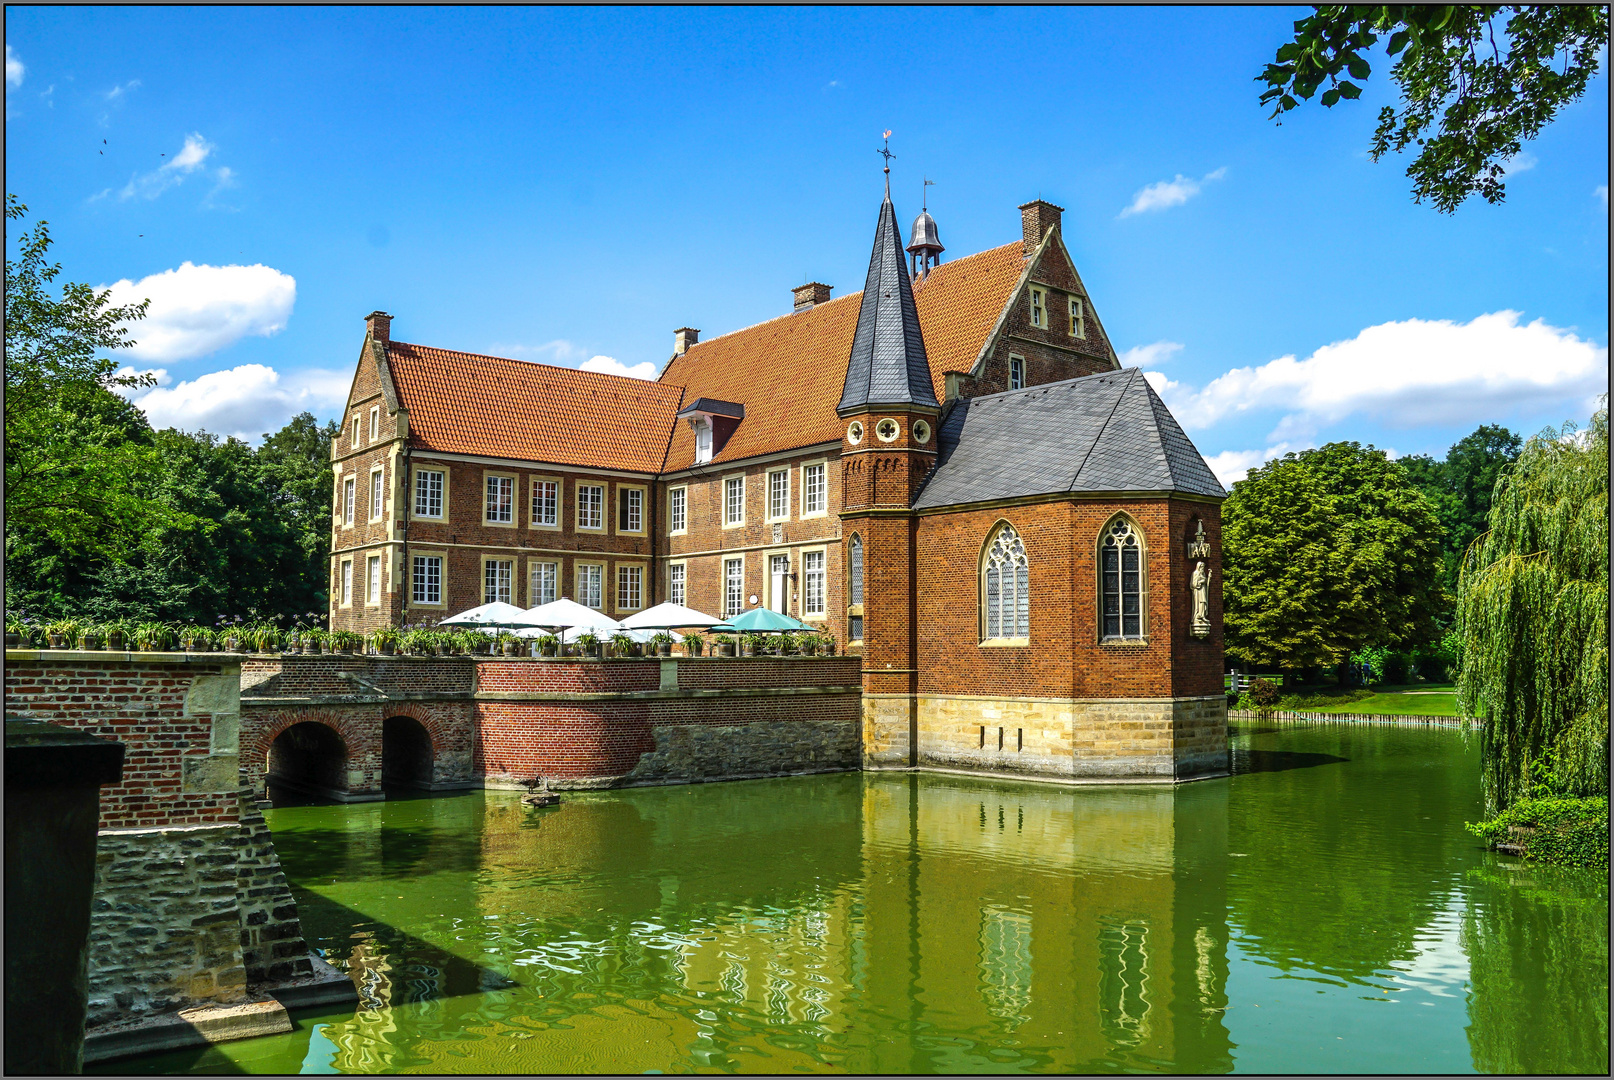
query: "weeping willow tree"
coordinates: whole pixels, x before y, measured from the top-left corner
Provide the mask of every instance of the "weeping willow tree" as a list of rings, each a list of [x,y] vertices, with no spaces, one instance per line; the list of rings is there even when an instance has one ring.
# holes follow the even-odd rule
[[[1609,627],[1609,433],[1606,395],[1586,431],[1548,429],[1527,443],[1514,469],[1500,478],[1494,490],[1487,528],[1466,551],[1458,588],[1458,626],[1464,645],[1458,687],[1459,703],[1467,712],[1486,721],[1482,740],[1486,798],[1494,811],[1530,795],[1532,783],[1573,796],[1603,795],[1608,791]]]

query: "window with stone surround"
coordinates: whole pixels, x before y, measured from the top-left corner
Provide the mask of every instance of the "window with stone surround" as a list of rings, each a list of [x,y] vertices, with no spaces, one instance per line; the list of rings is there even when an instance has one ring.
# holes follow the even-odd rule
[[[381,519],[384,511],[384,499],[385,491],[384,470],[378,467],[370,473],[369,520],[374,521]]]
[[[1009,363],[1010,372],[1009,377],[1009,390],[1017,390],[1025,387],[1025,360],[1017,356],[1011,356]]]
[[[1103,532],[1100,543],[1101,634],[1104,641],[1142,640],[1145,636],[1144,601],[1146,593],[1144,575],[1144,545],[1141,530],[1127,517],[1117,516]]]
[[[604,485],[588,485],[578,484],[577,489],[577,521],[576,525],[577,529],[603,530],[603,513]]]
[[[1040,288],[1030,288],[1031,322],[1032,326],[1040,328],[1046,326],[1046,295],[1044,290]]]
[[[483,603],[512,603],[513,560],[486,558],[483,560],[484,570],[484,596]]]
[[[1029,644],[1029,562],[1023,542],[1011,525],[1004,521],[997,528],[983,551],[981,573],[982,621],[982,644]]]
[[[551,479],[533,479],[531,487],[531,500],[529,520],[531,525],[542,527],[558,527],[559,481]]]
[[[369,438],[373,442],[380,438],[379,405],[371,408],[370,412],[369,429]]]
[[[558,563],[551,561],[535,561],[530,563],[528,606],[537,606],[555,601],[558,576]]]
[[[687,487],[681,486],[668,489],[668,511],[669,535],[684,534],[687,530]]]
[[[619,511],[618,532],[629,533],[644,533],[643,508],[645,494],[644,489],[636,487],[619,486]]]
[[[378,605],[381,601],[382,571],[382,560],[380,555],[368,557],[366,561],[366,603],[372,605]]]
[[[443,500],[445,484],[445,475],[442,471],[417,469],[415,475],[415,496],[414,513],[415,517],[434,518],[442,518],[444,514]]]
[[[744,525],[745,476],[727,477],[724,482],[724,528]]]
[[[443,557],[436,555],[414,555],[413,560],[412,583],[412,604],[442,605],[442,579]]]
[[[352,427],[350,443],[351,448],[356,449],[360,446],[361,430],[361,418],[359,414],[355,413],[352,419]]]
[[[802,470],[802,517],[821,515],[827,512],[827,464],[821,462],[803,465]]]
[[[343,491],[343,525],[350,526],[354,525],[356,496],[356,477],[349,476],[344,480]]]
[[[669,582],[668,599],[670,603],[678,605],[686,605],[686,597],[687,566],[683,563],[669,564]]]
[[[744,565],[743,558],[731,558],[724,561],[725,604],[724,611],[725,618],[744,612]]]
[[[802,552],[803,587],[802,592],[802,609],[804,616],[822,616],[825,612],[825,552],[821,550]]]
[[[622,610],[639,610],[642,606],[642,587],[643,567],[632,564],[623,564],[618,566],[617,599],[617,609]]]
[[[1080,339],[1085,339],[1085,308],[1083,300],[1072,297],[1069,301],[1070,327],[1069,332],[1070,336]]]
[[[768,490],[768,509],[767,516],[769,521],[786,520],[789,516],[790,488],[790,472],[788,467],[767,472]]]
[[[488,473],[485,477],[485,495],[484,524],[514,524],[514,476]]]
[[[576,569],[577,593],[577,602],[587,607],[598,610],[603,606],[602,590],[604,569],[603,564],[588,564],[578,563]]]
[[[864,563],[864,546],[860,534],[853,533],[848,544],[848,637],[850,641],[862,641],[864,633],[863,603]]]
[[[340,605],[346,607],[351,605],[353,584],[353,561],[349,559],[343,559],[340,565]]]

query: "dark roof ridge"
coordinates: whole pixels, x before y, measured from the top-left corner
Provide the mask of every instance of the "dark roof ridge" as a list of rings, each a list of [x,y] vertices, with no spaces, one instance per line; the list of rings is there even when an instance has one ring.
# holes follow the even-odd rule
[[[562,372],[631,384],[661,387],[669,389],[683,389],[680,384],[664,383],[656,379],[644,379],[542,362],[494,355],[393,340],[387,343],[388,350],[398,347],[446,353],[478,360],[486,360],[530,367],[540,367]]]

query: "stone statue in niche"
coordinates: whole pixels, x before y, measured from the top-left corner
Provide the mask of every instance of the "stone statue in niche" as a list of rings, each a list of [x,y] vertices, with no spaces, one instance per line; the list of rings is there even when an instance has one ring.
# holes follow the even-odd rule
[[[1204,638],[1210,635],[1211,628],[1208,611],[1209,603],[1209,588],[1214,571],[1208,569],[1206,563],[1210,553],[1210,546],[1205,537],[1202,520],[1195,518],[1195,535],[1188,545],[1188,556],[1196,562],[1190,583],[1193,603],[1190,633],[1195,637]]]

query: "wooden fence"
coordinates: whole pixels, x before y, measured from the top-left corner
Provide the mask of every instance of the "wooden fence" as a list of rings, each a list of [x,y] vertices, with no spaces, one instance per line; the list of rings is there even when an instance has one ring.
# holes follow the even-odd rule
[[[1260,713],[1248,710],[1237,709],[1228,711],[1229,721],[1293,723],[1341,723],[1394,725],[1398,726],[1471,727],[1482,726],[1484,721],[1463,717],[1406,715],[1400,714],[1364,714],[1301,712],[1289,710],[1276,710]]]

